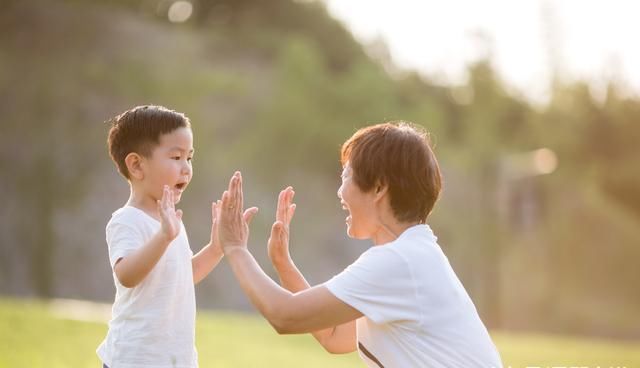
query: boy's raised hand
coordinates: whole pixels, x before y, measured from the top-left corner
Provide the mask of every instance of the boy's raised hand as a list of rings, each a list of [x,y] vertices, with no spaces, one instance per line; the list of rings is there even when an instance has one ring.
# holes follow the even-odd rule
[[[161,222],[161,231],[168,241],[173,241],[178,235],[181,228],[181,221],[183,213],[180,209],[176,210],[175,208],[174,193],[170,190],[168,185],[165,185],[163,189],[163,194],[161,200],[157,201]]]
[[[292,203],[295,192],[292,187],[288,187],[281,191],[279,195],[276,213],[276,220],[272,226],[270,237],[268,241],[268,255],[273,265],[276,266],[290,260],[289,249],[289,231],[291,221],[295,212],[296,205]]]

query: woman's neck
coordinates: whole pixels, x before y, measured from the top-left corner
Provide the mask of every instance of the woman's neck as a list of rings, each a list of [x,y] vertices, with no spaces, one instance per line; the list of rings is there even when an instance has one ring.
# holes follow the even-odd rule
[[[375,245],[382,245],[391,242],[395,240],[405,231],[409,228],[419,224],[417,221],[413,222],[399,222],[395,220],[389,221],[380,221],[380,224],[378,230],[374,235],[372,239]]]

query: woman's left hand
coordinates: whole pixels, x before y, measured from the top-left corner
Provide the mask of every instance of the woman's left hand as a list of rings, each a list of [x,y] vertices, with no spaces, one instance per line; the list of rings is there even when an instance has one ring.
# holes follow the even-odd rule
[[[268,255],[275,268],[290,261],[289,245],[290,225],[292,219],[295,212],[296,205],[292,203],[295,192],[292,187],[288,187],[281,191],[279,195],[276,213],[276,220],[272,226],[270,237],[268,241]]]

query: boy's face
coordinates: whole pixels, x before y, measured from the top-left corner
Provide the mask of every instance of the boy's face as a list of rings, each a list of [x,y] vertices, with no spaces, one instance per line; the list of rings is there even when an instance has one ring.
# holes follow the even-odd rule
[[[144,158],[141,166],[144,172],[144,178],[142,182],[145,192],[155,200],[159,200],[162,196],[164,185],[168,185],[173,192],[176,204],[180,201],[181,195],[189,184],[193,174],[192,165],[191,161],[194,153],[193,144],[193,136],[190,128],[179,128],[171,132],[163,135],[159,138],[159,143],[153,150],[150,157]]]

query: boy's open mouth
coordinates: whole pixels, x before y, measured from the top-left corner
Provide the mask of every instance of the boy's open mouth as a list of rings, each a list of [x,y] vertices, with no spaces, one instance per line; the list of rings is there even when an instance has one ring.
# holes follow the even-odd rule
[[[179,183],[175,185],[175,188],[181,191],[186,187],[187,183],[186,183],[182,182],[184,183]]]

